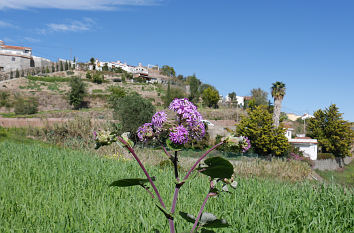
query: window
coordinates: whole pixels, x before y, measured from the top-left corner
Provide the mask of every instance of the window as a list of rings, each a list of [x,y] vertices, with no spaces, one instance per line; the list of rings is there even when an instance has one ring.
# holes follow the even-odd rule
[[[0,71],[4,71],[4,67],[0,67]]]
[[[30,50],[26,50],[23,52],[28,53],[30,52]]]
[[[12,61],[15,61],[15,57],[12,57]]]

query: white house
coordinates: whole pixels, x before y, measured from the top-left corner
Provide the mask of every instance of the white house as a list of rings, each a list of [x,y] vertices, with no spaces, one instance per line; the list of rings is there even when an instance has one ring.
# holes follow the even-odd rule
[[[305,157],[309,157],[312,160],[317,160],[317,148],[318,150],[317,143],[318,143],[317,139],[313,139],[309,137],[305,137],[305,135],[298,135],[299,137],[292,138],[292,133],[293,129],[292,128],[288,128],[285,135],[288,139],[288,142],[293,145],[301,151],[302,151]]]

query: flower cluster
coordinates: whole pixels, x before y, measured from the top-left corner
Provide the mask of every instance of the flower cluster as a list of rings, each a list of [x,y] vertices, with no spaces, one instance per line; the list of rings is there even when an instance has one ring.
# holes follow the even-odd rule
[[[154,134],[153,125],[152,123],[145,123],[144,125],[138,128],[137,135],[140,141],[147,141],[145,140],[149,139],[153,138]]]
[[[228,146],[233,148],[243,153],[247,152],[251,147],[251,145],[250,140],[246,137],[241,136],[237,137],[232,135],[229,136],[222,139],[222,140],[226,142]]]
[[[167,115],[164,111],[156,112],[152,118],[151,123],[146,123],[138,129],[137,134],[140,141],[145,141],[149,139],[152,139],[160,134],[164,129],[168,131],[169,138],[172,143],[182,145],[187,143],[191,140],[195,139],[200,140],[205,136],[205,127],[202,118],[201,114],[197,111],[197,107],[187,99],[175,99],[170,103],[169,109],[174,111],[177,115],[176,122],[171,124],[173,125],[169,129],[163,127],[167,121]]]
[[[100,148],[98,147],[105,145],[110,145],[111,143],[116,141],[116,138],[114,134],[113,134],[109,131],[100,131],[98,132],[93,132],[94,139],[96,142],[96,148]]]
[[[243,138],[242,145],[242,152],[244,153],[248,151],[251,147],[251,145],[250,140],[246,137],[241,137]]]
[[[170,140],[174,143],[177,144],[184,144],[188,142],[189,141],[188,132],[186,128],[182,125],[178,125],[180,126],[173,127],[170,132],[169,135]]]
[[[160,131],[161,130],[163,125],[167,120],[167,114],[165,112],[161,111],[162,112],[156,112],[152,118],[152,121],[151,122],[154,128],[158,131]]]
[[[201,115],[197,110],[197,107],[187,99],[185,98],[183,99],[174,99],[171,103],[169,107],[169,108],[177,113],[177,120],[179,124],[180,125],[184,125],[187,130],[188,130],[189,134],[188,140],[184,143],[183,144],[187,143],[190,139],[195,139],[199,140],[203,138],[205,134],[205,127],[203,122],[202,121],[203,119]]]

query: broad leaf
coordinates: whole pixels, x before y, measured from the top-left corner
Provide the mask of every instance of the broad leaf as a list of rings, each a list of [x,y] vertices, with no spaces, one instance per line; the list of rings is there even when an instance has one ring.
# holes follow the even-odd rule
[[[200,172],[211,177],[211,179],[220,178],[220,179],[227,178],[231,178],[234,172],[233,165],[227,160],[221,157],[212,157],[207,159],[203,162],[207,165],[200,165],[198,169]]]
[[[220,228],[229,227],[230,225],[223,219],[217,219],[215,215],[211,214],[212,213],[203,212],[201,217],[199,221],[199,225],[203,227],[210,228]],[[194,223],[196,219],[193,215],[183,212],[179,212],[180,216],[190,223]]]
[[[134,178],[136,179],[132,178],[134,179],[122,179],[112,182],[109,186],[126,187],[138,185],[144,185],[142,184],[146,183],[150,181],[148,179]],[[155,179],[155,177],[152,177],[153,182]]]
[[[217,219],[217,217],[211,213],[203,212],[201,218],[200,217],[200,222],[203,227],[210,228],[222,228],[231,226],[225,221],[227,220],[221,219]]]
[[[179,213],[182,218],[191,223],[194,223],[195,221],[195,217],[193,215],[183,212],[180,211]]]

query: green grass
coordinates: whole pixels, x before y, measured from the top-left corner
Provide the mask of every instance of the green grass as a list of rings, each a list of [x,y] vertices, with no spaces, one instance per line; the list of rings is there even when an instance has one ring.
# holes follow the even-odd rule
[[[168,225],[161,212],[157,210],[147,193],[141,187],[119,188],[111,188],[107,186],[118,178],[145,177],[135,162],[121,162],[117,160],[100,158],[88,153],[55,147],[41,143],[29,141],[23,143],[5,139],[0,144],[0,232],[140,232],[154,232],[155,228],[162,232],[168,232]],[[353,228],[353,192],[334,185],[318,185],[307,183],[284,183],[267,180],[251,179],[238,179],[239,187],[231,194],[224,194],[223,198],[213,198],[207,203],[206,210],[226,219],[233,227],[216,232],[350,232]],[[206,177],[198,175],[195,180],[185,184],[180,193],[177,211],[182,210],[195,215],[207,191],[208,181]],[[156,167],[147,167],[151,174],[157,177],[157,185],[166,203],[170,205],[173,186],[172,172],[168,169],[163,170]],[[177,232],[185,232],[191,229],[192,225],[176,215]]]
[[[61,77],[56,77],[46,76],[42,77],[38,76],[27,76],[27,79],[34,81],[51,82],[68,82],[72,79],[71,78]]]
[[[333,182],[338,183],[342,185],[354,187],[354,161],[352,161],[349,165],[345,166],[343,170],[337,171],[324,171],[316,170],[317,173],[326,180],[330,182]]]

